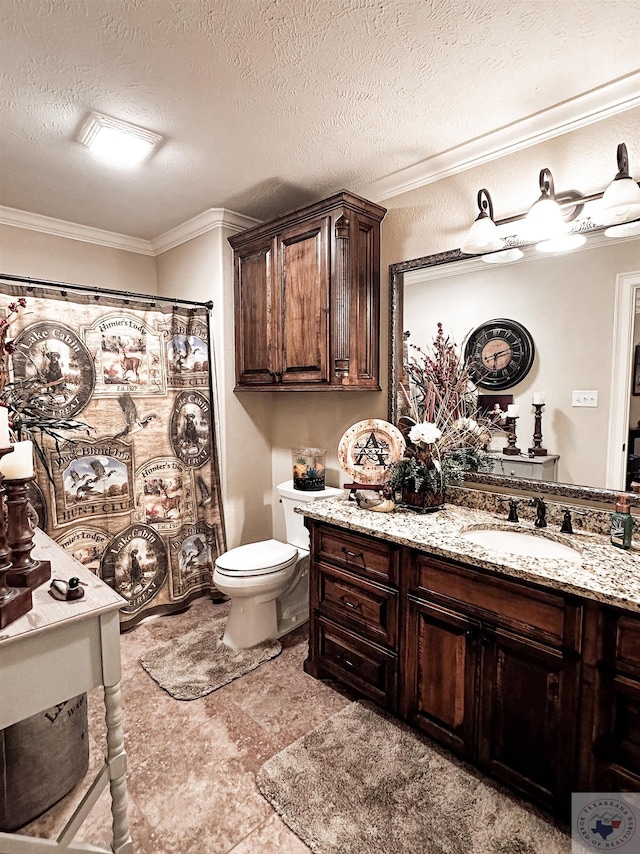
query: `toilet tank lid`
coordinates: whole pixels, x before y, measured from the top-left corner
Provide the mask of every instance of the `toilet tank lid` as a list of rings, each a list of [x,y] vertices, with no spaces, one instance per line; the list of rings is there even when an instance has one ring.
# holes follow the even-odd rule
[[[293,480],[289,480],[278,485],[277,490],[280,496],[297,500],[301,503],[312,502],[331,497],[337,497],[344,494],[344,490],[333,487],[326,487],[322,490],[310,491],[295,489],[293,485]]]
[[[257,571],[267,569],[276,569],[289,563],[298,555],[298,549],[292,545],[272,539],[264,541],[252,543],[237,547],[219,556],[216,561],[216,565],[226,571],[245,571],[250,570]]]

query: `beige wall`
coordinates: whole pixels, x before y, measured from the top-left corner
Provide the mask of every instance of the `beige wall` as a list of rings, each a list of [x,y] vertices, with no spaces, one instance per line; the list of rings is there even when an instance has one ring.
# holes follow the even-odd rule
[[[156,264],[153,256],[108,247],[13,226],[0,225],[0,273],[10,274],[80,285],[145,294],[156,294]]]
[[[273,394],[234,394],[234,371],[233,254],[226,238],[240,229],[222,225],[201,236],[159,255],[157,259],[158,293],[163,295],[214,303],[211,319],[214,353],[213,361],[217,388],[218,440],[223,504],[228,548],[272,536],[273,495],[271,472],[271,455]]]

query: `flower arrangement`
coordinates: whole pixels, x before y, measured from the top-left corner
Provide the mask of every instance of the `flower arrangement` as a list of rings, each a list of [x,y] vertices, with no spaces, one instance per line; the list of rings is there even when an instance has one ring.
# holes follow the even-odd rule
[[[438,323],[436,336],[430,349],[409,345],[417,354],[404,363],[404,378],[400,385],[402,403],[400,421],[400,426],[407,440],[407,448],[404,458],[392,466],[389,483],[393,491],[402,491],[403,503],[442,506],[446,483],[463,480],[466,471],[490,470],[491,463],[486,450],[491,438],[491,419],[479,413],[476,388],[471,380],[467,363],[462,359],[451,339],[444,334],[442,324]]]
[[[26,299],[20,298],[7,305],[5,316],[0,318],[0,406],[7,407],[10,430],[17,442],[27,438],[32,441],[37,455],[43,466],[49,479],[53,484],[53,480],[45,452],[45,435],[54,443],[56,451],[59,457],[61,442],[70,441],[66,432],[81,430],[89,434],[91,428],[83,422],[72,418],[64,418],[49,416],[42,412],[42,403],[52,391],[42,376],[18,380],[12,377],[10,366],[10,358],[16,351],[13,339],[8,338],[11,326],[18,318],[21,309],[25,309],[27,305]],[[38,398],[41,407],[37,407],[32,404]]]

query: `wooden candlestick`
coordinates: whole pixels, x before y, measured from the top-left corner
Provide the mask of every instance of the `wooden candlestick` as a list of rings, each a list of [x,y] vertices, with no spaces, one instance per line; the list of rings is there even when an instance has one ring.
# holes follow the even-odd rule
[[[533,447],[528,449],[529,453],[538,456],[545,456],[548,454],[547,449],[541,447],[542,434],[541,425],[542,410],[544,406],[544,403],[540,404],[533,403],[535,410],[535,416],[533,440]]]
[[[7,584],[16,587],[26,587],[32,589],[47,581],[51,576],[51,566],[49,561],[40,561],[32,558],[31,553],[33,546],[33,531],[29,522],[28,505],[28,485],[35,477],[6,479],[4,483],[6,492],[7,510],[7,542],[11,551],[12,567],[7,574]]]
[[[503,448],[503,454],[508,455],[520,455],[520,449],[516,445],[516,426],[517,416],[506,416],[507,429],[507,437],[508,445]]]
[[[0,473],[0,629],[4,628],[32,609],[32,595],[30,589],[10,587],[7,581],[7,575],[12,566],[10,559],[10,554],[7,544],[5,516],[5,492],[2,475]],[[14,449],[10,448],[0,448],[0,458]]]

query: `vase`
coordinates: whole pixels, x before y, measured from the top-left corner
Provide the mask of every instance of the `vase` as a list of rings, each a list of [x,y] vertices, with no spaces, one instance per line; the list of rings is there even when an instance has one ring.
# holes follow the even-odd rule
[[[435,491],[428,489],[423,491],[415,492],[403,487],[401,494],[401,506],[412,511],[422,513],[433,512],[444,508],[445,498],[444,490]]]

